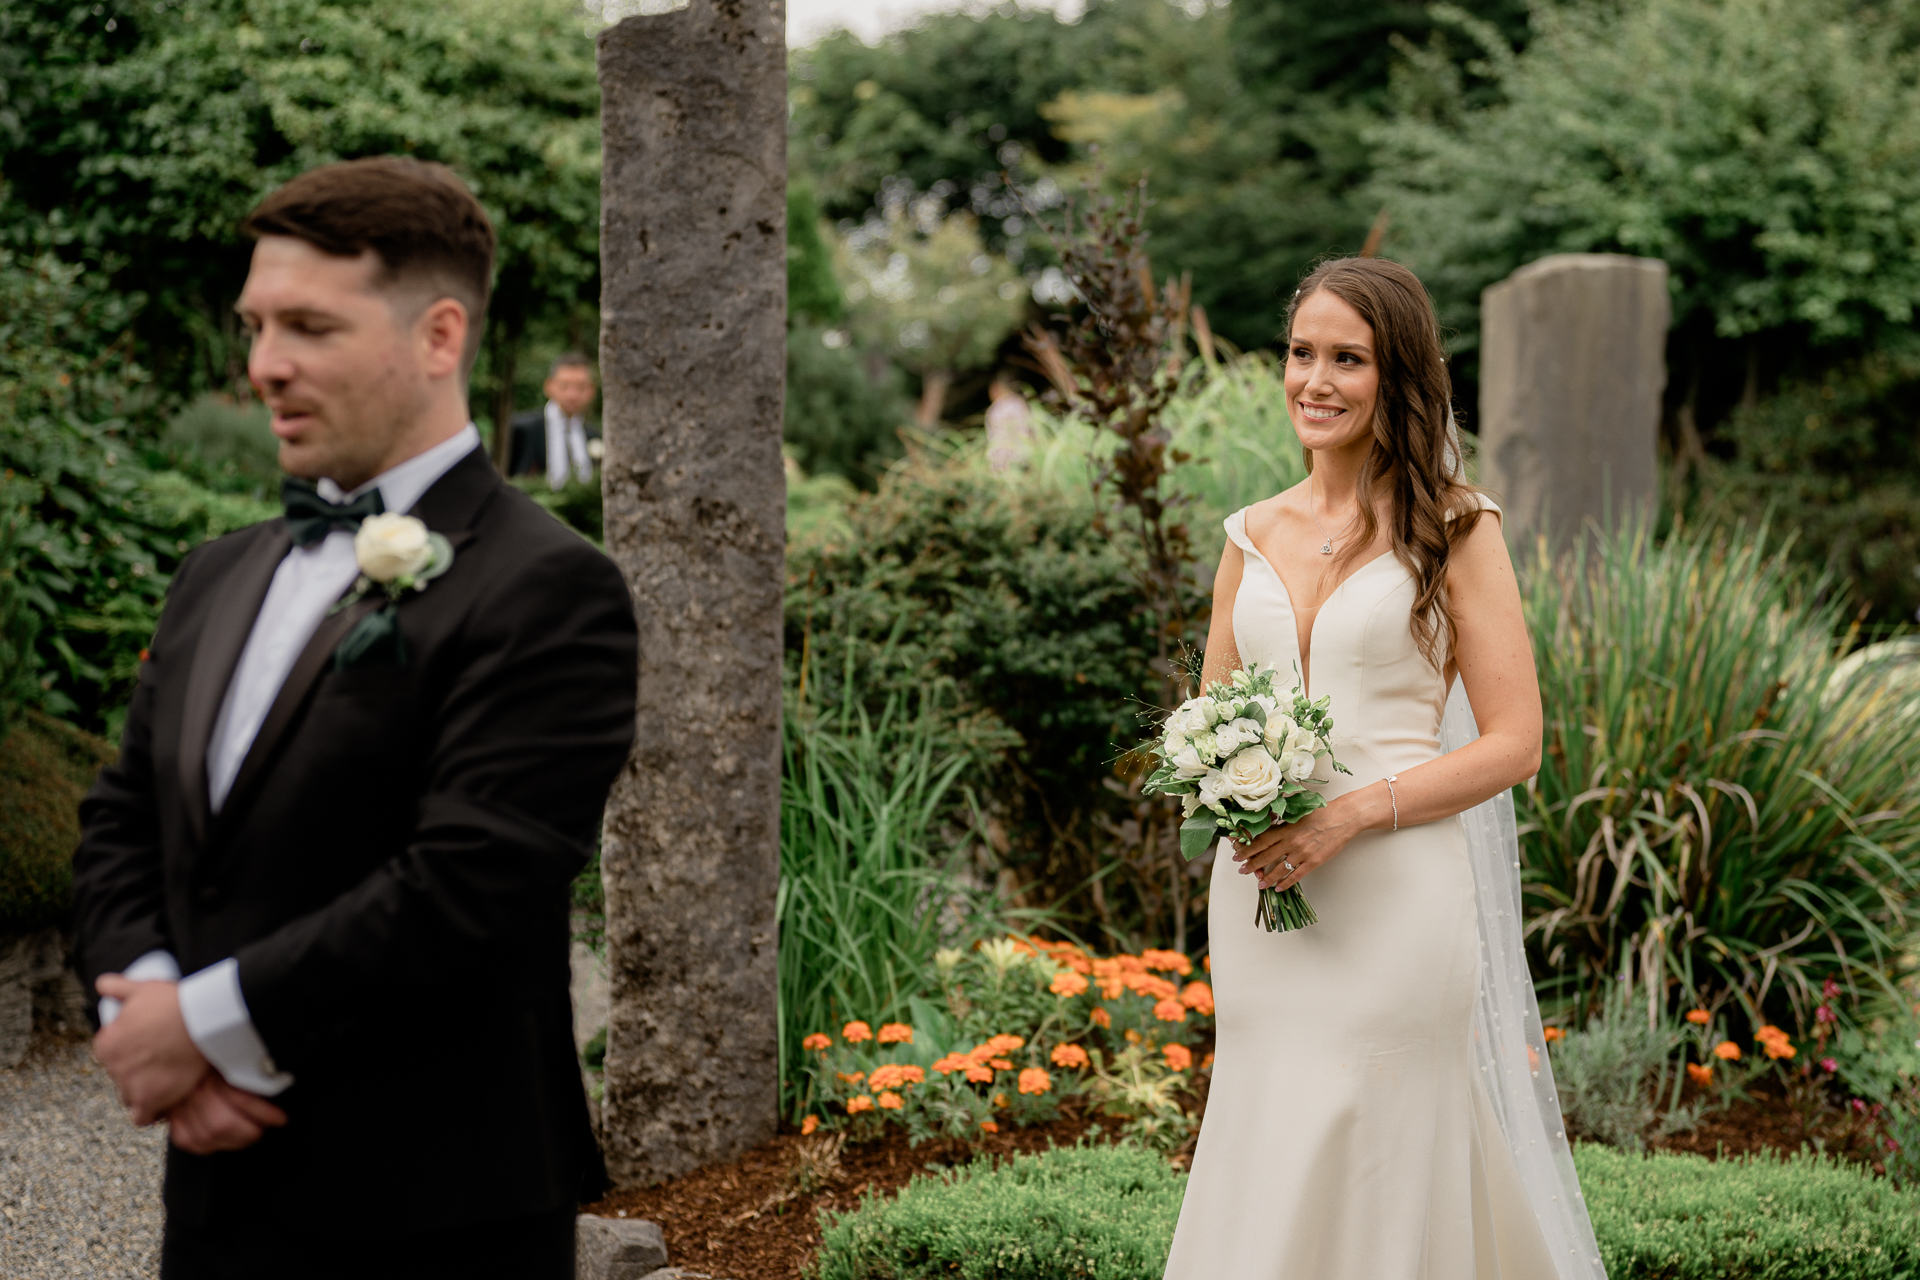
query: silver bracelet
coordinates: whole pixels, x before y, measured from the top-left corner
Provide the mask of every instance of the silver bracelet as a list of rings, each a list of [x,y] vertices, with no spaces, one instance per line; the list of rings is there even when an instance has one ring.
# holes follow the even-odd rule
[[[1397,775],[1392,775],[1384,779],[1389,791],[1390,802],[1392,806],[1393,820],[1393,831],[1398,831],[1398,825],[1397,798],[1395,794],[1393,784],[1397,779]]]

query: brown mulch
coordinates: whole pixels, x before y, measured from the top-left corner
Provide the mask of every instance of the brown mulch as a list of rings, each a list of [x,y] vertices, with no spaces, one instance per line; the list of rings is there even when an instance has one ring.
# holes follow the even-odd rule
[[[900,1126],[888,1126],[880,1140],[842,1148],[832,1177],[816,1191],[801,1192],[796,1175],[810,1153],[822,1150],[825,1133],[804,1139],[796,1132],[785,1132],[734,1162],[712,1166],[652,1188],[616,1191],[581,1212],[648,1219],[662,1226],[671,1265],[726,1280],[793,1280],[801,1275],[819,1242],[818,1211],[853,1209],[867,1193],[893,1194],[916,1173],[964,1165],[983,1153],[999,1156],[1035,1153],[1114,1130],[1116,1122],[1087,1119],[1073,1100],[1065,1101],[1060,1118],[1045,1125],[984,1136],[974,1148],[951,1140],[910,1147]]]
[[[963,1165],[982,1153],[1000,1156],[1032,1153],[1113,1132],[1118,1122],[1086,1117],[1078,1099],[1066,1099],[1060,1119],[1043,1126],[985,1136],[974,1149],[954,1141],[909,1146],[903,1130],[890,1125],[879,1140],[841,1149],[836,1174],[816,1191],[800,1192],[795,1176],[826,1135],[805,1138],[788,1131],[732,1162],[707,1168],[656,1187],[615,1192],[581,1212],[649,1219],[663,1227],[671,1265],[724,1280],[798,1280],[819,1242],[818,1212],[852,1210],[866,1193],[893,1194],[917,1173]],[[1808,1085],[1792,1094],[1777,1080],[1757,1081],[1748,1097],[1706,1117],[1690,1132],[1651,1139],[1650,1148],[1718,1158],[1765,1152],[1788,1154],[1808,1145],[1885,1172],[1875,1160],[1876,1125],[1848,1108],[1845,1099]],[[1188,1101],[1203,1111],[1204,1096]]]

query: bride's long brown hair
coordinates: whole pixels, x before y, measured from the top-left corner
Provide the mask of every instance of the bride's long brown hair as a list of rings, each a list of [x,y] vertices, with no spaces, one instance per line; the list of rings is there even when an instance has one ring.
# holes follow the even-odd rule
[[[1286,310],[1286,330],[1290,344],[1295,313],[1304,300],[1323,289],[1349,304],[1372,328],[1380,384],[1372,426],[1374,441],[1357,483],[1360,532],[1328,567],[1338,575],[1377,537],[1380,524],[1375,505],[1384,496],[1392,553],[1407,567],[1417,587],[1410,628],[1418,645],[1435,667],[1444,670],[1456,640],[1447,586],[1450,552],[1474,530],[1481,514],[1474,488],[1458,475],[1450,416],[1452,390],[1437,319],[1430,297],[1414,272],[1386,259],[1353,257],[1325,261],[1304,279]],[[1308,470],[1313,468],[1313,453],[1302,448]]]

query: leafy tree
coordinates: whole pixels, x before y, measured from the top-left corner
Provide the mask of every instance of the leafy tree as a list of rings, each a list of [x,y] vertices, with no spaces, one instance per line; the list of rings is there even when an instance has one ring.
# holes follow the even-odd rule
[[[563,0],[402,0],[379,6],[336,6],[316,0],[131,0],[109,17],[57,0],[0,0],[0,48],[11,47],[44,82],[24,87],[11,75],[0,120],[0,224],[13,245],[52,247],[65,258],[107,268],[122,287],[136,281],[152,300],[140,323],[143,350],[169,394],[238,386],[242,352],[229,311],[247,266],[236,223],[261,196],[297,172],[332,160],[392,152],[443,161],[466,177],[495,221],[502,243],[480,391],[511,394],[517,344],[539,317],[590,307],[597,294],[598,96],[593,49],[578,12]]]
[[[1477,108],[1466,102],[1457,68],[1419,55],[1401,91],[1401,115],[1383,131],[1377,197],[1395,212],[1395,253],[1420,272],[1469,347],[1476,341],[1479,291],[1528,261],[1555,252],[1610,251],[1664,258],[1673,272],[1678,387],[1704,362],[1745,365],[1757,377],[1767,367],[1790,367],[1808,348],[1862,346],[1911,323],[1920,285],[1920,61],[1897,22],[1847,0],[1583,0],[1536,11],[1533,43],[1515,57],[1487,27],[1451,17],[1487,47],[1487,68],[1500,100]],[[1734,343],[1749,359],[1731,362],[1714,341]],[[1741,388],[1749,404],[1763,386]]]
[[[890,204],[883,215],[849,234],[844,245],[844,271],[851,281],[847,289],[854,329],[867,343],[922,379],[923,389],[918,415],[919,424],[927,428],[937,423],[954,374],[986,365],[1025,316],[1026,287],[1004,258],[986,253],[970,214],[941,215],[938,199],[923,198],[909,204]]]
[[[787,383],[784,410],[784,439],[806,474],[832,473],[866,489],[874,485],[884,464],[901,453],[899,430],[911,421],[911,409],[901,372],[878,351],[854,346],[846,330],[822,328],[801,316],[789,328],[787,350]]]

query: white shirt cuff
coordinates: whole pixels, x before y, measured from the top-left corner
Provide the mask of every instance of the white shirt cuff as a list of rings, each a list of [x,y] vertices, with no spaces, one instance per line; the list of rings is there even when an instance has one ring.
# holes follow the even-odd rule
[[[177,982],[181,976],[176,957],[164,950],[153,950],[139,957],[122,972],[121,976],[130,981],[162,981]],[[103,1029],[117,1018],[122,1008],[122,1001],[104,996],[98,999],[98,1015]]]
[[[237,960],[229,957],[180,981],[178,994],[180,1011],[191,1041],[231,1086],[263,1096],[275,1096],[294,1083],[292,1076],[277,1069],[250,1019],[239,982]]]

